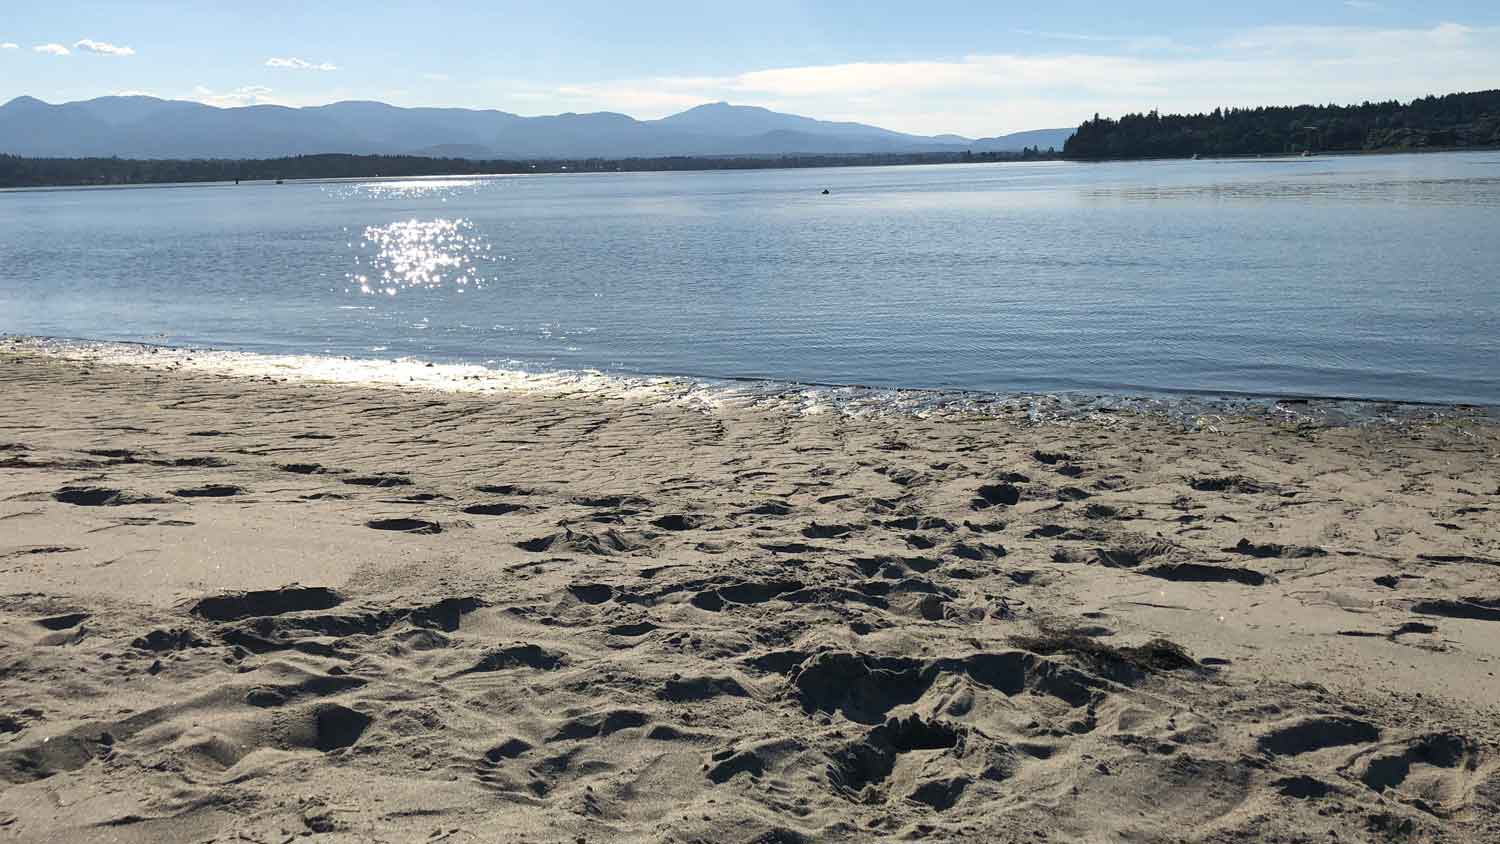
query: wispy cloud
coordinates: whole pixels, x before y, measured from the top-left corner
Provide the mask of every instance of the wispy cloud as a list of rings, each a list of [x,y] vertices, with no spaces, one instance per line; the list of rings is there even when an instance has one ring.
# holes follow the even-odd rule
[[[449,74],[438,72],[428,72],[420,74],[422,78],[431,81],[436,81],[443,82],[450,81],[451,78]]]
[[[1445,23],[1427,28],[1392,29],[1326,26],[1256,28],[1211,42],[1160,53],[1121,50],[1116,43],[1077,41],[1083,48],[1060,52],[988,54],[922,61],[857,63],[765,69],[718,77],[657,77],[545,86],[537,84],[511,85],[506,96],[529,111],[619,109],[644,117],[659,117],[703,102],[723,100],[842,120],[855,120],[918,133],[950,131],[976,136],[1041,127],[1074,125],[1094,113],[1111,114],[1143,110],[1196,111],[1228,106],[1381,100],[1493,87],[1500,74],[1500,51],[1493,50],[1500,29]]]
[[[119,46],[90,39],[82,39],[74,44],[75,49],[86,52],[103,55],[122,57],[134,56],[136,52],[133,48],[126,46]]]
[[[4,42],[0,44],[0,50],[14,50],[19,49],[19,45],[13,42]]]
[[[223,108],[240,107],[254,105],[279,104],[272,96],[273,90],[267,87],[251,85],[237,88],[229,91],[217,92],[205,86],[196,86],[190,99],[205,104]]]
[[[33,46],[33,51],[37,53],[58,56],[68,56],[71,52],[66,46],[56,43],[49,43]]]
[[[265,66],[271,68],[330,72],[339,69],[334,64],[325,62],[321,63],[316,63],[293,57],[286,58],[274,57],[265,61]]]
[[[1191,51],[1195,49],[1164,35],[1121,35],[1055,32],[1047,32],[1019,29],[1015,33],[1039,39],[1090,43],[1102,45],[1114,45],[1130,51]]]

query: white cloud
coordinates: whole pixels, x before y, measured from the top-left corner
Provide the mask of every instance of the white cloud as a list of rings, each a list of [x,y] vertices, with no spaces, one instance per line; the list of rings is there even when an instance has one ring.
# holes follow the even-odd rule
[[[431,81],[436,81],[443,82],[450,81],[451,78],[449,74],[437,72],[421,73],[422,78]]]
[[[75,43],[74,47],[81,51],[110,56],[126,57],[135,55],[136,51],[128,46],[119,46],[90,39],[83,39]]]
[[[956,132],[977,137],[1025,129],[1072,126],[1096,112],[1107,115],[1158,108],[1164,112],[1211,110],[1216,107],[1382,100],[1491,88],[1500,76],[1500,51],[1493,49],[1500,29],[1445,23],[1428,28],[1393,29],[1323,26],[1256,28],[1204,45],[1175,45],[1169,52],[1142,52],[1111,37],[1080,50],[982,55],[908,62],[872,62],[766,69],[719,77],[661,77],[576,84],[512,86],[506,97],[527,104],[527,111],[619,109],[640,117],[660,117],[699,103],[722,100],[838,120],[853,120],[916,133]]]
[[[217,92],[205,86],[196,86],[190,99],[208,105],[224,108],[241,107],[254,105],[281,104],[272,96],[273,90],[267,87],[252,85],[240,87],[226,92]]]
[[[265,67],[296,70],[329,71],[334,71],[338,69],[335,65],[326,62],[322,63],[309,62],[299,58],[286,58],[272,57],[265,62]]]
[[[15,43],[11,42],[0,43],[0,50],[14,50],[19,49],[19,45]]]
[[[62,44],[52,43],[33,46],[33,51],[42,54],[61,56],[65,56],[70,55],[70,50]]]

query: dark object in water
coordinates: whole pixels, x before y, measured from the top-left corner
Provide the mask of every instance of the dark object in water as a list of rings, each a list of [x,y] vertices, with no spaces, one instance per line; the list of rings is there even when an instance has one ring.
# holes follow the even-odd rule
[[[830,190],[825,188],[822,192],[822,195],[830,195]]]

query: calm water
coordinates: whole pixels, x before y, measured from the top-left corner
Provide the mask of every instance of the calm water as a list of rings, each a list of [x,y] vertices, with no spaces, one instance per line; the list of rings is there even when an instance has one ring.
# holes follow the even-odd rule
[[[0,332],[206,346],[264,352],[419,358],[532,369],[595,368],[621,372],[994,391],[1234,392],[1500,404],[1500,153],[1227,162],[1065,163],[678,174],[616,174],[365,183],[262,185],[0,193]]]

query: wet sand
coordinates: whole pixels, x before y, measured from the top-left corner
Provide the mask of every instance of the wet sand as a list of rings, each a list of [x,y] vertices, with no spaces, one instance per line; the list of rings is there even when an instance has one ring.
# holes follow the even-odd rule
[[[411,841],[415,842],[1328,841],[1497,842],[1500,833],[1500,431],[1492,421],[1448,418],[1355,428],[1301,427],[1266,418],[1222,418],[1193,430],[1153,415],[1109,414],[1036,424],[1024,413],[867,416],[583,389],[471,393],[304,383],[191,371],[179,360],[148,366],[67,360],[15,342],[0,348],[0,841]]]

